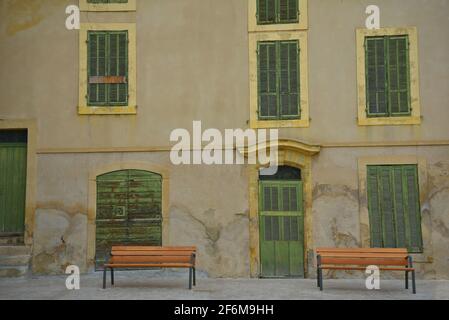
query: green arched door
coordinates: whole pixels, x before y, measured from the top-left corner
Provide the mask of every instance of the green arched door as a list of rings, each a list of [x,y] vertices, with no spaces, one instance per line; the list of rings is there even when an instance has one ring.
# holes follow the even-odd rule
[[[97,177],[97,199],[96,222],[96,269],[101,268],[112,245],[147,245],[158,246],[162,245],[162,177],[155,173],[139,170],[123,170],[105,174]]]

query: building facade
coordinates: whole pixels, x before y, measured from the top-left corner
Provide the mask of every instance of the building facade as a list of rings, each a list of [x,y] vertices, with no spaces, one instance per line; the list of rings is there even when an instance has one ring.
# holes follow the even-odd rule
[[[0,275],[61,274],[68,265],[78,265],[84,273],[99,268],[111,243],[198,246],[198,269],[211,277],[315,277],[315,247],[407,247],[413,255],[419,277],[429,279],[449,279],[449,99],[449,44],[447,40],[449,1],[379,0],[381,29],[370,30],[365,27],[366,8],[374,2],[362,0],[131,0],[125,1],[57,0],[5,0],[0,3],[0,97]],[[170,158],[172,130],[182,128],[192,131],[192,121],[201,121],[202,129],[279,129],[279,170],[275,176],[262,176],[258,165],[174,165]],[[79,30],[66,29],[67,6],[76,4],[81,9]]]

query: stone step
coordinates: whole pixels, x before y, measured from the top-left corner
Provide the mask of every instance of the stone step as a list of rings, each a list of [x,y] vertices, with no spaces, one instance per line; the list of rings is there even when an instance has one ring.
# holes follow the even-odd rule
[[[12,256],[7,255],[4,255],[0,256],[0,266],[28,266],[30,261],[31,257],[30,255],[10,255]]]
[[[30,247],[22,245],[18,245],[16,246],[12,245],[9,245],[5,246],[0,246],[0,256],[14,256],[29,255],[31,254],[31,250]]]
[[[13,277],[22,277],[27,275],[29,270],[28,266],[0,266],[0,278]]]

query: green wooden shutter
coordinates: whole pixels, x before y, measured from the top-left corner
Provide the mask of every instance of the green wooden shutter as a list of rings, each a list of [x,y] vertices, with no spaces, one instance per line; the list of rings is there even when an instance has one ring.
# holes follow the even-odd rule
[[[127,105],[128,101],[128,31],[89,31],[88,36],[88,106],[120,106]],[[102,82],[97,79],[110,78],[116,76],[126,80],[110,83],[111,80]],[[92,77],[97,77],[96,81],[91,81]]]
[[[410,94],[409,71],[409,43],[408,36],[395,36],[393,37],[388,37],[388,80],[389,103],[391,115],[406,115],[410,114]]]
[[[279,0],[278,3],[278,13],[279,11],[278,18],[278,22],[281,23],[293,23],[298,21],[299,9],[299,1],[297,0]]]
[[[421,222],[419,198],[418,175],[416,165],[396,165],[392,166],[368,166],[368,204],[370,221],[371,243],[372,247],[405,247],[411,252],[422,252],[422,239]]]
[[[388,116],[387,97],[387,87],[386,66],[387,62],[385,56],[385,41],[383,37],[369,37],[365,39],[365,53],[366,75],[366,88],[367,110],[367,116]]]
[[[383,243],[384,247],[391,248],[396,247],[395,232],[395,221],[394,204],[391,172],[390,168],[386,167],[381,167],[379,170],[379,180],[381,193],[380,194],[382,218],[383,239]]]
[[[299,98],[299,45],[298,41],[286,41],[279,43],[279,55],[280,59],[279,66],[279,97],[280,113],[281,119],[287,119],[298,118],[300,117]]]
[[[258,24],[272,24],[276,22],[276,0],[257,0],[257,20]]]
[[[408,247],[410,251],[415,252],[422,252],[423,247],[422,240],[421,220],[420,207],[419,195],[418,178],[418,171],[416,166],[405,166],[403,169],[404,186],[406,186],[405,203],[407,210],[408,229],[407,231]]]
[[[368,195],[368,199],[369,219],[370,223],[371,245],[372,247],[379,248],[383,247],[382,224],[381,212],[380,205],[379,188],[377,172],[377,167],[368,167],[367,179]]]
[[[258,47],[258,75],[259,107],[259,119],[278,119],[277,87],[277,57],[276,42],[259,42]]]
[[[121,31],[117,32],[109,32],[109,69],[108,76],[124,76],[127,80],[128,72],[128,35],[127,31]],[[128,83],[118,83],[116,84],[108,84],[109,88],[108,92],[109,96],[109,105],[126,105],[128,101]]]
[[[404,194],[405,192],[403,182],[403,171],[402,166],[392,166],[393,176],[393,191],[395,214],[395,225],[396,243],[396,247],[403,248],[408,247],[407,243],[408,243],[406,235],[407,224],[405,210],[405,201]]]
[[[96,76],[107,76],[107,62],[108,58],[107,53],[107,40],[108,36],[106,32],[94,31],[88,31],[88,78]],[[89,83],[88,90],[88,105],[107,105],[107,85],[103,83]]]

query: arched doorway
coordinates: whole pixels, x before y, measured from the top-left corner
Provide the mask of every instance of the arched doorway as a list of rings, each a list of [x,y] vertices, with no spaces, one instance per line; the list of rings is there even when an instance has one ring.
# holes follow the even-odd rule
[[[162,245],[162,175],[147,171],[126,169],[99,175],[96,179],[96,228],[95,265],[96,269],[101,268],[112,245],[147,245],[158,246]]]
[[[311,255],[312,257],[313,241],[312,232],[313,228],[312,209],[312,157],[320,152],[320,147],[306,144],[295,140],[284,140],[282,139],[277,142],[278,152],[278,166],[288,166],[300,169],[301,175],[301,184],[303,201],[304,241],[303,247],[304,253],[303,257],[304,265],[304,277],[308,277],[313,269]],[[260,176],[259,171],[263,166],[257,164],[249,166],[248,171],[249,193],[249,251],[250,273],[251,277],[257,278],[262,276],[261,267],[260,244],[260,216],[259,212],[260,200]],[[253,152],[258,153],[264,149],[265,151],[269,148],[264,145],[259,145],[255,148],[244,151],[246,156]]]
[[[304,277],[304,222],[303,189],[301,174],[301,170],[290,166],[281,166],[275,175],[263,175],[263,169],[259,177],[259,208],[260,252],[260,273],[261,277]]]

